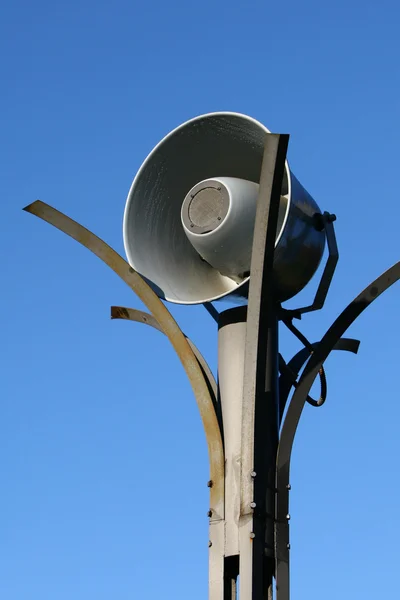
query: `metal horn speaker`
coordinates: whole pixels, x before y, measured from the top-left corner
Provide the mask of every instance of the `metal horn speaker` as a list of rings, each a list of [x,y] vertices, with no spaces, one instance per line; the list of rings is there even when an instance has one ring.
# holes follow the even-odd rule
[[[192,304],[214,301],[229,296],[243,299],[247,298],[253,233],[261,168],[268,129],[259,122],[245,115],[227,112],[218,112],[197,117],[184,123],[172,131],[155,147],[142,164],[131,186],[126,203],[123,228],[125,250],[129,264],[148,281],[159,297],[175,303]],[[308,283],[319,265],[324,250],[325,233],[317,228],[314,215],[321,212],[314,200],[293,175],[287,163],[282,187],[274,261],[274,274],[279,301],[284,301],[294,296]]]

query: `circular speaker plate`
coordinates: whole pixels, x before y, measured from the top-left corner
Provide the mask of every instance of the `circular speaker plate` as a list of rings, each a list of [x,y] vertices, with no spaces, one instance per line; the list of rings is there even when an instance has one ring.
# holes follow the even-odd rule
[[[185,198],[182,207],[182,220],[186,228],[193,233],[202,234],[213,231],[224,221],[229,209],[229,193],[225,186],[220,182],[211,180],[206,180],[198,184],[192,188]]]

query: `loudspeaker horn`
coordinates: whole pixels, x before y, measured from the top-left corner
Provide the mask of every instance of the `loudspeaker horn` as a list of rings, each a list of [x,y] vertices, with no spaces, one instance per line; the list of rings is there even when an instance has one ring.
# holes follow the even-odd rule
[[[128,261],[132,267],[142,275],[160,297],[173,303],[190,304],[210,302],[224,298],[243,300],[247,298],[253,232],[260,174],[266,137],[270,132],[264,125],[250,117],[238,113],[217,112],[203,115],[187,121],[164,137],[145,159],[132,183],[126,203],[123,226],[124,244]],[[293,297],[309,282],[321,260],[325,243],[325,233],[316,228],[314,215],[321,212],[316,203],[291,172],[287,163],[282,188],[274,260],[275,286],[280,302]]]

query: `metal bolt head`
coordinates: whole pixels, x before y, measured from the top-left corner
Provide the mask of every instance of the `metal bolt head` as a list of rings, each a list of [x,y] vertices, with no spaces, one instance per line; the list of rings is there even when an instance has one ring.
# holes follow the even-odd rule
[[[289,483],[286,487],[287,490],[291,490],[291,486]]]
[[[286,517],[287,520],[289,521],[291,517],[290,514],[287,514]]]
[[[255,502],[251,502],[250,505],[250,506],[252,509],[256,508],[256,503]]]
[[[212,510],[210,509],[207,513],[208,518],[209,517],[212,517]]]
[[[287,549],[289,550],[291,546],[290,547],[290,543],[287,544]]]
[[[257,473],[254,471],[253,470],[250,474],[253,479],[257,476]]]
[[[207,487],[212,488],[213,486],[213,481],[211,480],[210,479],[207,483]]]
[[[253,532],[250,533],[250,538],[253,539],[255,538],[255,533]]]
[[[209,540],[208,546],[211,547],[212,546],[212,542],[210,541]]]

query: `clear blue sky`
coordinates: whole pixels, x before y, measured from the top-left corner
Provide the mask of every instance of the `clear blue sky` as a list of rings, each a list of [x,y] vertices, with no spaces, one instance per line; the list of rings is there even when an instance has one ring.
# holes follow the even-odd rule
[[[141,307],[129,289],[94,256],[64,235],[20,209],[39,197],[92,229],[122,253],[122,216],[129,185],[145,156],[163,135],[186,119],[213,110],[230,110],[248,113],[275,131],[291,133],[289,156],[292,169],[324,209],[336,213],[341,259],[325,312],[303,319],[302,330],[316,341],[346,304],[399,257],[398,141],[400,136],[399,101],[400,82],[398,31],[400,13],[397,2],[321,1],[251,2],[208,0],[201,2],[132,1],[3,2],[0,28],[1,66],[1,253],[2,257],[0,455],[0,597],[5,600],[152,600],[156,598],[203,600],[207,597],[208,461],[204,434],[192,392],[177,358],[160,333],[132,323],[109,321],[111,304]],[[363,315],[349,333],[362,339],[359,357],[338,353],[327,363],[329,398],[323,409],[306,408],[295,445],[292,480],[292,587],[294,600],[395,597],[398,580],[400,521],[398,352],[400,287],[394,287]],[[172,307],[173,313],[216,368],[216,327],[202,307]],[[287,359],[299,347],[283,332],[281,350]]]

